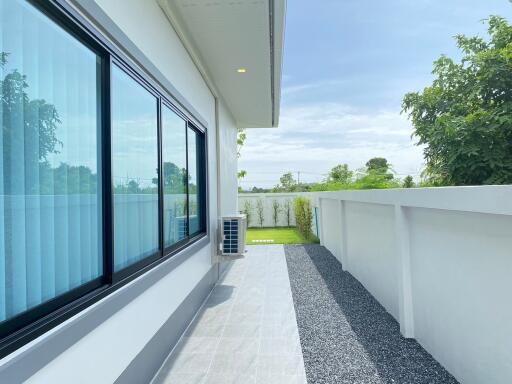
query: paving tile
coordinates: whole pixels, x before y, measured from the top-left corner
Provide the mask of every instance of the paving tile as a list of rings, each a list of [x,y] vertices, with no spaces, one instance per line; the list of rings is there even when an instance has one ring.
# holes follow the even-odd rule
[[[169,374],[162,377],[157,377],[151,384],[203,384],[206,377],[206,373],[173,373],[175,372]]]
[[[264,308],[264,304],[262,302],[261,304],[248,302],[249,303],[240,304],[232,306],[231,315],[234,313],[244,313],[250,316],[254,316],[259,318],[263,312]]]
[[[274,356],[285,355],[301,355],[301,346],[299,340],[292,340],[288,338],[267,338],[263,336],[260,342],[260,355]]]
[[[263,375],[255,377],[258,384],[307,384],[307,381],[305,375]]]
[[[179,354],[172,357],[170,361],[166,363],[167,367],[167,371],[170,373],[184,373],[207,374],[210,364],[213,360],[213,354]]]
[[[257,376],[261,376],[286,375],[291,376],[305,375],[304,364],[302,355],[296,355],[287,354],[283,355],[265,356],[260,355],[257,364]]]
[[[262,309],[254,313],[252,312],[248,312],[233,310],[230,314],[226,321],[227,324],[248,324],[253,323],[260,324],[262,320],[263,311]]]
[[[173,354],[164,365],[155,384],[169,383],[186,384],[257,384],[306,384],[302,354],[284,251],[281,245],[250,247],[246,258],[231,263],[219,283],[212,292],[207,302],[190,327]]]
[[[296,324],[294,324],[290,321],[285,324],[275,323],[268,322],[262,323],[261,332],[262,337],[269,338],[278,338],[282,337],[299,340],[299,333]]]
[[[174,352],[176,354],[214,354],[220,341],[220,337],[203,337],[193,336],[191,337],[185,337],[181,339]]]
[[[258,355],[254,353],[249,353],[245,354],[216,354],[213,358],[209,372],[220,373],[243,373],[249,375],[256,375],[257,369],[257,365]]]
[[[295,317],[291,316],[289,314],[277,313],[279,314],[269,313],[264,313],[262,317],[262,325],[275,325],[284,327],[289,326],[296,326],[296,322]]]
[[[258,323],[246,323],[244,324],[237,323],[233,324],[226,324],[223,331],[222,336],[223,338],[230,337],[247,337],[245,338],[259,337],[261,328],[261,325]]]
[[[221,373],[216,372],[208,374],[203,384],[257,384],[256,377],[255,375],[250,375],[238,372],[236,373]]]
[[[203,323],[199,321],[195,323],[188,328],[185,334],[185,337],[190,337],[194,336],[199,337],[217,337],[221,336],[222,332],[223,332],[224,324],[220,323],[208,324]]]
[[[218,355],[222,354],[225,355],[257,355],[259,350],[260,338],[258,337],[236,338],[238,337],[224,337],[220,339],[215,352]]]
[[[200,314],[198,314],[191,327],[204,326],[208,326],[223,325],[227,320],[229,316],[230,311],[212,308],[208,309]]]

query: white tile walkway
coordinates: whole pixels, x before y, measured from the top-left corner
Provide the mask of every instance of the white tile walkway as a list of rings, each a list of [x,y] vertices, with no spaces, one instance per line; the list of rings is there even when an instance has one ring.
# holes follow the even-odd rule
[[[261,384],[306,384],[306,379],[303,360],[283,245],[266,245],[264,246],[250,246],[247,256],[243,259],[235,261],[224,277],[215,288],[207,302],[174,351],[169,357],[154,380],[154,384],[214,384]]]

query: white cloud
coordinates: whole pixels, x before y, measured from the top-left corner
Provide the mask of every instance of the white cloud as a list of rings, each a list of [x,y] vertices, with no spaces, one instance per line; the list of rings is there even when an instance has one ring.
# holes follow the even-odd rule
[[[331,79],[326,81],[320,81],[296,85],[286,86],[282,88],[282,96],[286,96],[294,94],[303,93],[307,91],[315,90],[321,88],[329,87],[330,88],[336,87],[343,84],[345,84],[348,82],[345,80],[335,80]]]
[[[362,167],[369,158],[377,156],[385,157],[392,163],[397,174],[401,176],[408,174],[419,175],[423,166],[422,149],[414,144],[411,138],[412,128],[406,117],[395,111],[383,110],[370,113],[357,110],[350,106],[332,103],[301,106],[283,107],[281,112],[280,127],[275,129],[260,129],[248,130],[247,141],[240,160],[240,168],[249,171],[243,182],[243,186],[269,186],[277,184],[280,175],[286,171],[302,172],[304,181],[318,181],[335,165],[346,161],[353,170]]]

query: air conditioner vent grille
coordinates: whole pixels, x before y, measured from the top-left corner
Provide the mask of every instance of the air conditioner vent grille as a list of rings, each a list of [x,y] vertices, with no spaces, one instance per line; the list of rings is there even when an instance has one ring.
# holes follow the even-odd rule
[[[240,216],[222,217],[220,226],[222,234],[221,245],[222,255],[229,256],[241,256],[245,251],[245,242],[246,224],[245,215],[238,215]]]

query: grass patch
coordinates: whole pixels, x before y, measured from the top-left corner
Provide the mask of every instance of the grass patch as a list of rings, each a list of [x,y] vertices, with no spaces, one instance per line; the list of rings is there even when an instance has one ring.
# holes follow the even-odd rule
[[[310,240],[306,240],[298,230],[294,227],[280,227],[278,228],[249,228],[247,232],[247,245],[254,245],[277,244],[308,244],[319,243],[318,237],[312,235]]]

